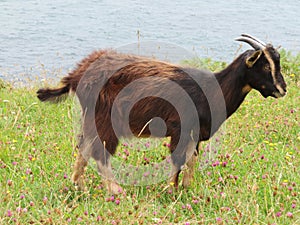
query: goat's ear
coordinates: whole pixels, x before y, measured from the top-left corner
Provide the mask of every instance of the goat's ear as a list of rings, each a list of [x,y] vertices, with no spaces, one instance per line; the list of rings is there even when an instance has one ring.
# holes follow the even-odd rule
[[[262,54],[262,50],[258,50],[256,51],[250,56],[246,59],[246,64],[248,68],[254,67],[253,66],[260,57]]]

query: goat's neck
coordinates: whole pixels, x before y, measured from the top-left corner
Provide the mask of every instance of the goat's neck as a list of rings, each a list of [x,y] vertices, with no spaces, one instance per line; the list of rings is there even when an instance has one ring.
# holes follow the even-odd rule
[[[237,64],[232,64],[220,72],[215,74],[216,77],[222,89],[225,100],[227,112],[227,118],[229,117],[236,111],[243,101],[248,93],[250,92],[251,88],[246,82],[245,79],[245,73],[242,67],[241,69]]]

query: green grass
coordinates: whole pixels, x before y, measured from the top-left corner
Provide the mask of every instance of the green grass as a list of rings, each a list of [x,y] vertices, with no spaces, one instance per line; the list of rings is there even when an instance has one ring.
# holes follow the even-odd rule
[[[86,170],[87,192],[75,191],[70,179],[76,154],[76,127],[73,120],[74,104],[72,98],[60,104],[50,104],[40,103],[35,96],[36,88],[14,88],[2,81],[0,85],[0,224],[177,224],[300,224],[300,93],[299,89],[300,55],[294,56],[287,52],[281,50],[283,71],[288,85],[288,95],[282,99],[263,98],[256,91],[252,91],[240,108],[223,126],[221,139],[218,143],[218,154],[212,163],[197,170],[193,184],[189,189],[185,190],[180,187],[178,191],[172,192],[167,189],[168,181],[146,186],[123,186],[127,194],[112,197],[104,189],[100,178],[92,165]],[[167,149],[163,143],[168,140],[156,141],[147,140],[137,141],[123,140],[119,147],[118,153],[114,161],[115,166],[121,162],[136,165],[149,164],[162,161],[167,154]],[[216,70],[224,67],[225,63],[208,60],[193,59],[189,64]],[[208,143],[202,143],[201,153]]]

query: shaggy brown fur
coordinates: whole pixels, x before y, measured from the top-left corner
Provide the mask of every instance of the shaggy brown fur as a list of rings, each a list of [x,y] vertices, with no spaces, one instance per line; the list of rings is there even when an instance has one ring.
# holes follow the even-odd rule
[[[173,168],[171,182],[178,186],[178,176],[183,166],[186,162],[191,172],[184,174],[183,186],[189,186],[194,165],[196,161],[195,146],[198,142],[209,139],[226,119],[236,111],[250,90],[254,88],[261,92],[265,97],[270,96],[277,97],[276,90],[269,72],[265,70],[265,65],[268,65],[270,60],[265,57],[263,52],[258,54],[253,50],[246,51],[224,70],[215,74],[206,71],[183,67],[151,59],[130,55],[122,54],[108,50],[101,50],[93,53],[78,64],[77,68],[62,80],[62,87],[54,89],[40,89],[37,93],[40,101],[55,101],[70,91],[75,92],[79,99],[83,111],[82,122],[83,135],[80,146],[80,153],[74,168],[73,181],[80,184],[82,180],[83,172],[87,160],[92,157],[97,161],[99,172],[108,179],[107,186],[110,191],[117,193],[120,188],[113,179],[109,159],[109,154],[114,155],[120,137],[127,137],[133,135],[140,137],[158,136],[160,137],[167,136],[171,137],[171,147]],[[285,90],[285,84],[278,66],[279,62],[274,58],[277,70],[275,75],[279,77],[281,87]],[[274,57],[273,48],[267,50],[269,58]],[[165,127],[157,120],[152,118],[160,118],[164,121]],[[247,62],[252,62],[251,67],[247,66]],[[129,124],[125,124],[127,120]]]

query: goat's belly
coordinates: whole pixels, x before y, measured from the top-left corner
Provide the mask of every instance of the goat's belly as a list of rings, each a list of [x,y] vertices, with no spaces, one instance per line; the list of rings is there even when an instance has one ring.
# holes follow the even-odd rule
[[[146,120],[138,120],[134,119],[129,122],[130,129],[133,135],[137,137],[166,137],[171,136],[176,133],[178,134],[179,133],[180,135],[180,125],[177,121],[173,121],[169,119],[164,119],[160,117],[154,117]]]

